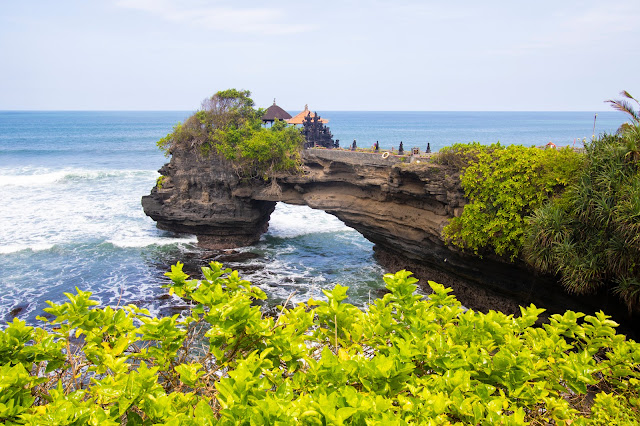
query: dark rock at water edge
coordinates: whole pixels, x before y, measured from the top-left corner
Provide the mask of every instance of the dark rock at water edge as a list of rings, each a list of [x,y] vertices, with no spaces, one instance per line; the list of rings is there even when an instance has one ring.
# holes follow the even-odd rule
[[[21,303],[16,305],[9,311],[9,312],[6,317],[6,321],[11,321],[15,318],[19,318],[21,314],[28,310],[30,304],[26,303]]]

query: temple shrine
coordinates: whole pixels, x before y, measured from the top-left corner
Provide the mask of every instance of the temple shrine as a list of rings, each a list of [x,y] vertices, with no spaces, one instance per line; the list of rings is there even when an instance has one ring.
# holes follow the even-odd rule
[[[339,148],[339,140],[334,141],[333,136],[326,124],[330,120],[321,118],[316,111],[312,113],[306,104],[303,111],[293,117],[275,103],[275,98],[273,104],[265,112],[262,118],[263,124],[272,123],[277,120],[284,120],[287,124],[298,125],[302,125],[302,132],[305,138],[304,148],[322,147],[327,148]]]
[[[275,97],[274,99],[273,105],[268,108],[262,116],[262,120],[263,124],[269,123],[273,124],[274,121],[279,120],[287,120],[293,117],[283,109],[276,104]]]

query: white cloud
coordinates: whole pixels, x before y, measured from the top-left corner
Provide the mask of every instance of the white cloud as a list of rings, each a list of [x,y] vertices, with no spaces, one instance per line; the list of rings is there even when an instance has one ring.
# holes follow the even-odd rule
[[[273,35],[293,34],[309,31],[313,28],[308,25],[288,22],[284,9],[258,7],[244,8],[224,5],[225,2],[198,1],[184,2],[169,0],[120,0],[115,3],[118,7],[143,11],[158,16],[167,21],[187,24],[219,31],[243,33],[255,33]]]

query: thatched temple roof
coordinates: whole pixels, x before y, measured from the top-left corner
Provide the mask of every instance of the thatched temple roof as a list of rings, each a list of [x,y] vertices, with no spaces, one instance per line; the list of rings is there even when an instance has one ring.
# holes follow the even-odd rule
[[[292,116],[276,104],[274,99],[274,104],[267,109],[262,117],[262,122],[272,122],[276,120],[286,120],[291,118]]]

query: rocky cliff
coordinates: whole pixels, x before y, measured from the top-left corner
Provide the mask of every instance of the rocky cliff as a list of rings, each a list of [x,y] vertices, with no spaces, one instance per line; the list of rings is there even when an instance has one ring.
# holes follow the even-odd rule
[[[143,211],[157,222],[158,228],[178,232],[196,234],[202,246],[210,248],[225,248],[253,244],[266,231],[270,215],[277,201],[320,209],[334,215],[382,248],[420,262],[435,250],[444,247],[440,238],[440,231],[450,217],[460,212],[465,202],[456,171],[427,161],[409,163],[393,156],[383,159],[379,154],[359,153],[347,151],[314,149],[303,151],[304,173],[299,175],[282,175],[277,180],[277,185],[243,181],[226,162],[213,156],[207,159],[188,151],[174,151],[171,161],[159,171],[163,176],[160,184],[142,199]]]
[[[142,205],[145,213],[157,222],[157,227],[164,230],[197,235],[200,245],[209,248],[225,248],[249,245],[257,241],[267,229],[269,218],[275,207],[276,202],[255,199],[236,195],[238,188],[250,188],[243,183],[230,165],[216,157],[204,158],[197,151],[175,148],[170,163],[164,165],[159,171],[162,176],[159,185],[155,186],[150,195],[142,198]]]
[[[433,280],[454,288],[456,294],[466,306],[481,310],[496,309],[513,313],[519,312],[517,306],[532,303],[556,312],[572,309],[590,312],[601,309],[619,311],[617,300],[607,295],[580,298],[564,293],[552,278],[537,276],[522,263],[512,263],[490,256],[477,258],[446,246],[440,237],[441,230],[450,218],[461,213],[466,200],[459,183],[459,171],[424,159],[411,162],[409,158],[394,157],[384,158],[379,154],[361,153],[337,150],[310,149],[303,152],[304,174],[278,176],[277,185],[242,181],[228,163],[214,157],[205,158],[187,151],[174,151],[170,163],[161,168],[162,184],[142,199],[143,211],[157,222],[159,228],[176,232],[196,234],[201,245],[208,248],[227,248],[253,244],[266,231],[270,214],[279,201],[323,210],[337,217],[375,244],[377,259],[391,270],[406,269],[413,271],[419,278]]]

